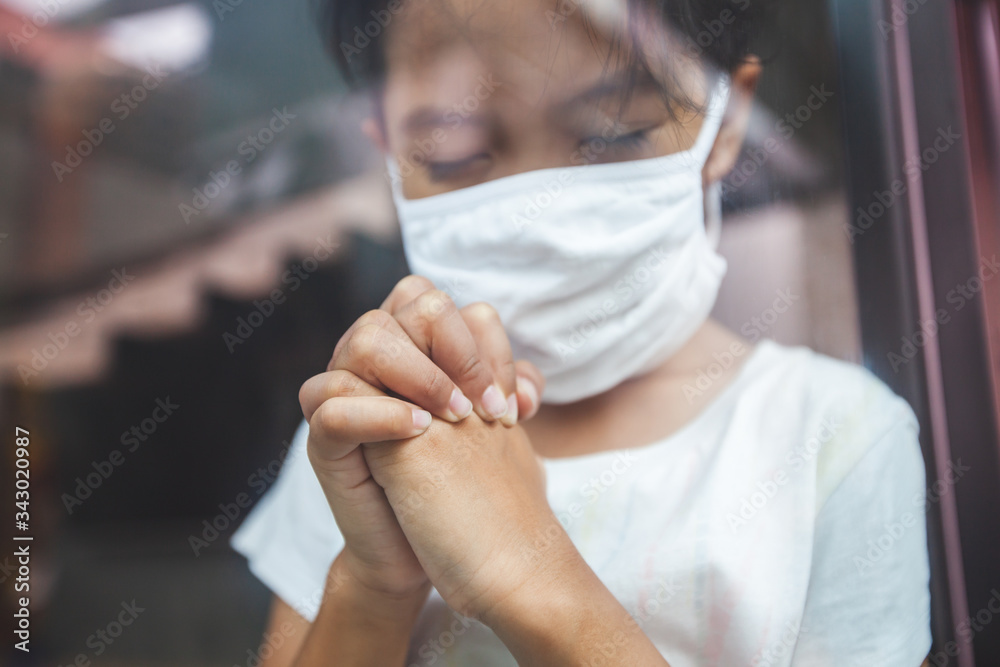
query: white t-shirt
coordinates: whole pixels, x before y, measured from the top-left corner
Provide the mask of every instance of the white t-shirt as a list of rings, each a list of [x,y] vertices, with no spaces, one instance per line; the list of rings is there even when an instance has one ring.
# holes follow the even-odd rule
[[[764,339],[752,351],[735,380],[683,429],[651,445],[546,461],[549,503],[586,561],[631,614],[673,667],[802,665],[840,667],[918,667],[931,648],[929,574],[924,515],[925,475],[916,419],[909,405],[863,368],[821,355],[803,347],[786,347]],[[279,478],[233,537],[232,545],[249,559],[250,568],[271,590],[310,621],[317,613],[328,568],[344,543],[305,454],[307,424],[298,431]],[[454,613],[433,590],[412,636],[407,666],[488,666],[517,664],[489,628]],[[595,664],[615,664],[595,656]]]

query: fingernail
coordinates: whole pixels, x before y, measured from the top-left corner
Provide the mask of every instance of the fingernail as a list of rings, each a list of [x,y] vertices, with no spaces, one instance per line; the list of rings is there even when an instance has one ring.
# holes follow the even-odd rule
[[[455,388],[451,395],[449,403],[449,408],[456,418],[456,420],[461,420],[468,416],[473,411],[473,405],[469,399],[462,393],[460,389]]]
[[[495,419],[503,417],[508,412],[508,404],[499,389],[494,385],[490,385],[485,390],[482,397],[482,404],[487,413]]]
[[[504,424],[511,427],[517,423],[518,415],[518,405],[516,393],[511,393],[507,399],[507,407],[508,405],[507,413],[499,420]]]
[[[537,390],[533,382],[519,376],[516,381],[517,390],[528,397],[532,406],[527,413],[528,416],[533,415],[539,406],[539,399]]]
[[[428,428],[432,421],[432,416],[430,412],[418,409],[414,409],[412,412],[412,416],[413,426],[416,432],[422,432]]]

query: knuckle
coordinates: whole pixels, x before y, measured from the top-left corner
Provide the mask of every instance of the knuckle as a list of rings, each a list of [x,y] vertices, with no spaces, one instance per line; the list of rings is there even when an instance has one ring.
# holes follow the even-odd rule
[[[373,325],[364,325],[358,327],[345,349],[343,357],[354,361],[348,367],[358,375],[361,381],[371,382],[379,377],[381,373],[392,367],[404,356],[404,345],[400,338],[381,327]]]
[[[499,371],[502,375],[508,378],[516,378],[516,366],[513,357],[509,356],[500,361]]]
[[[426,377],[424,383],[424,391],[426,396],[431,397],[440,397],[442,401],[446,404],[450,397],[452,383],[443,373],[437,372],[430,372]]]
[[[343,432],[346,425],[349,420],[345,419],[344,412],[334,400],[327,400],[319,407],[314,415],[310,428],[319,430],[321,435],[334,436]]]
[[[383,310],[377,309],[366,311],[358,320],[358,326],[372,326],[385,327],[389,326],[393,319],[392,315]]]
[[[327,366],[327,371],[334,370],[342,361],[344,356],[349,350],[349,346],[350,340],[354,333],[357,325],[353,325],[349,329],[342,334],[335,347]]]
[[[428,320],[435,320],[447,315],[457,310],[456,306],[450,296],[446,293],[437,289],[430,289],[419,296],[416,301],[418,311],[422,317]]]
[[[378,326],[365,324],[358,327],[347,343],[345,352],[352,358],[361,359],[367,359],[372,357],[378,352],[380,344],[382,340],[384,330]]]
[[[433,283],[425,277],[419,275],[411,274],[401,279],[396,285],[397,290],[407,293],[419,293],[428,290],[433,289]]]
[[[485,374],[485,367],[478,354],[471,354],[458,366],[456,379],[460,384],[477,380]]]
[[[328,379],[326,390],[326,395],[330,397],[337,397],[352,396],[357,393],[362,381],[352,372],[340,370],[342,371],[335,371]]]
[[[391,434],[399,434],[409,432],[412,428],[412,418],[408,410],[401,408],[392,410],[386,419],[386,426]]]
[[[499,314],[495,308],[488,303],[480,301],[471,304],[465,307],[463,311],[468,318],[480,322],[491,324],[500,325],[501,322]]]

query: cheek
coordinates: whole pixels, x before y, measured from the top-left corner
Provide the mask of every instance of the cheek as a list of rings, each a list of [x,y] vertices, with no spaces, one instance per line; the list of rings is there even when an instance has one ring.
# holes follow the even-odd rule
[[[682,122],[670,121],[659,128],[653,137],[652,153],[651,157],[659,157],[686,150],[693,147],[704,119],[702,114]]]
[[[382,110],[385,124],[384,149],[388,157],[395,160],[399,176],[398,183],[404,196],[409,199],[419,198],[435,193],[427,178],[426,165],[428,160],[437,159],[440,152],[454,143],[446,124],[442,127],[423,130],[416,137],[403,129],[408,116],[422,107],[431,108],[434,100],[425,100],[426,93],[411,80],[388,80],[382,98]]]
[[[416,199],[434,194],[426,175],[426,171],[423,167],[424,154],[416,150],[408,151],[404,150],[395,154],[394,158],[397,164],[398,185],[404,197],[408,199]]]

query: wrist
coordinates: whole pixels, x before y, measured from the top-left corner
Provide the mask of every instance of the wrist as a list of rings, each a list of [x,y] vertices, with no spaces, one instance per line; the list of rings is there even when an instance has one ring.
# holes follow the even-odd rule
[[[590,658],[599,652],[611,660],[608,664],[667,665],[653,644],[645,635],[638,624],[587,564],[560,526],[558,539],[553,531],[548,531],[551,539],[544,548],[537,550],[539,564],[533,575],[504,597],[496,601],[478,617],[499,637],[522,666],[541,666],[590,664]]]
[[[327,595],[336,594],[357,613],[375,623],[384,624],[412,624],[426,601],[431,587],[429,581],[398,586],[389,585],[383,580],[369,572],[359,564],[348,549],[344,549],[333,561],[327,579]]]
[[[566,537],[568,545],[551,543],[538,554],[541,558],[533,576],[481,614],[479,620],[489,627],[504,643],[521,665],[550,665],[577,664],[573,646],[582,644],[583,635],[589,634],[594,605],[602,598],[598,591],[606,589]]]
[[[473,610],[475,617],[490,627],[501,626],[535,615],[537,610],[548,604],[559,605],[571,591],[590,583],[591,578],[599,582],[555,517],[551,516],[551,521],[536,531],[534,539],[527,541],[507,562],[506,572],[515,574],[507,580],[514,580],[515,584],[484,600]]]
[[[349,565],[349,556],[343,550],[332,563],[328,575],[322,604],[294,664],[298,667],[330,664],[332,654],[337,656],[336,664],[380,667],[387,665],[404,663],[410,638],[416,619],[429,591],[429,584],[420,591],[404,595],[387,595],[385,591],[374,590],[354,575]]]

